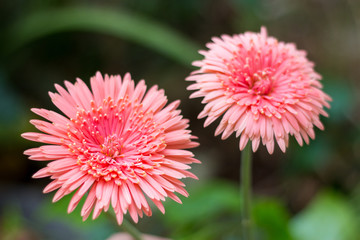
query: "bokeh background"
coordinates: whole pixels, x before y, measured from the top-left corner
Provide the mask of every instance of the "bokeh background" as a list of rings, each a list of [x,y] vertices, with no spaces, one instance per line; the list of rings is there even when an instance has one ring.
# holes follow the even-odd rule
[[[74,82],[77,76],[87,82],[97,72],[125,75],[129,71],[135,80],[145,79],[148,85],[157,84],[166,91],[169,101],[180,99],[183,116],[191,120],[191,129],[202,145],[193,151],[203,164],[193,166],[193,171],[201,180],[185,180],[190,196],[181,206],[169,200],[165,202],[166,212],[165,216],[155,209],[153,218],[143,218],[137,226],[143,232],[175,239],[240,239],[240,210],[239,183],[240,153],[235,135],[225,141],[213,136],[218,121],[206,129],[202,127],[204,121],[195,118],[202,108],[201,99],[190,100],[184,79],[194,69],[190,62],[202,58],[196,51],[203,49],[212,36],[240,33],[247,31],[259,31],[261,26],[266,26],[270,35],[287,42],[295,42],[299,48],[307,50],[309,59],[316,63],[316,69],[323,77],[324,90],[333,98],[328,119],[322,118],[326,131],[316,131],[316,138],[307,146],[300,147],[293,139],[285,155],[277,148],[271,157],[262,146],[254,156],[253,167],[253,182],[254,198],[253,211],[256,227],[256,240],[358,240],[360,235],[360,116],[359,108],[360,78],[360,2],[356,0],[177,0],[124,0],[120,1],[80,0],[1,0],[0,5],[0,201],[0,239],[105,239],[120,229],[115,224],[104,216],[94,221],[82,222],[78,209],[69,216],[66,212],[69,196],[52,205],[51,200],[53,193],[45,195],[41,192],[50,179],[32,179],[31,175],[46,164],[42,162],[29,161],[22,153],[26,149],[40,145],[19,138],[22,132],[36,130],[27,122],[36,116],[29,111],[32,106],[56,110],[48,96],[47,91],[55,91],[54,83],[62,84],[65,79]]]

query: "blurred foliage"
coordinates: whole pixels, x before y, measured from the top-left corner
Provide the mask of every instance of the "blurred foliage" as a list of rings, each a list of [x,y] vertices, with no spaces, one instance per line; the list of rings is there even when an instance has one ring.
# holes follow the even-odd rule
[[[213,136],[216,123],[206,129],[202,128],[203,121],[195,119],[202,107],[199,100],[188,100],[189,92],[185,91],[187,84],[183,79],[191,72],[191,61],[202,57],[196,53],[214,36],[238,33],[249,30],[258,31],[262,25],[267,26],[269,33],[283,41],[296,42],[298,48],[307,50],[309,58],[316,63],[316,70],[322,74],[324,89],[333,99],[329,113],[330,117],[321,119],[325,126],[325,131],[316,131],[316,139],[311,141],[309,146],[300,147],[292,138],[287,154],[283,154],[277,149],[270,157],[262,147],[255,155],[254,166],[254,193],[253,214],[256,228],[255,235],[257,240],[357,240],[359,235],[360,213],[360,117],[359,113],[360,39],[360,2],[352,0],[306,1],[273,0],[226,0],[140,1],[58,0],[0,1],[0,27],[2,34],[0,41],[0,144],[1,148],[0,171],[0,239],[104,239],[119,228],[102,214],[98,220],[82,222],[78,207],[70,216],[65,213],[71,195],[52,205],[50,196],[43,196],[40,190],[49,180],[30,180],[32,174],[44,164],[29,161],[22,154],[23,150],[37,145],[19,138],[21,132],[35,130],[27,122],[33,116],[27,108],[40,107],[54,109],[46,93],[54,89],[53,85],[67,79],[83,78],[86,82],[98,69],[104,73],[121,74],[131,72],[135,80],[145,78],[149,86],[155,84],[165,89],[170,101],[182,99],[181,108],[185,117],[191,119],[191,128],[202,145],[194,151],[203,163],[200,167],[196,166],[193,171],[200,177],[199,183],[188,182],[189,198],[183,199],[183,206],[166,200],[166,214],[162,215],[156,210],[153,217],[142,219],[138,225],[142,231],[176,239],[227,239],[238,239],[241,233],[239,228],[240,200],[238,185],[239,152],[237,139],[233,137],[221,142]]]
[[[239,190],[235,184],[224,181],[209,181],[189,189],[190,198],[184,198],[182,206],[170,200],[165,202],[166,213],[162,215],[158,210],[154,211],[154,216],[150,218],[146,217],[139,222],[138,228],[146,232],[159,235],[166,234],[173,239],[224,240],[239,239],[240,233],[240,197]],[[354,198],[354,202],[349,201],[341,194],[333,190],[327,190],[319,193],[310,205],[292,218],[289,211],[281,200],[275,198],[256,196],[253,203],[253,215],[256,240],[326,240],[356,240],[360,233],[359,227],[358,216],[352,209],[354,203],[359,209],[359,190]],[[38,239],[105,239],[115,232],[122,230],[116,224],[111,215],[103,213],[95,220],[82,221],[80,214],[81,207],[84,201],[82,200],[72,214],[66,214],[68,204],[72,196],[67,195],[57,203],[51,203],[51,198],[47,196],[41,200],[30,218],[24,218],[24,214],[19,207],[13,204],[3,213],[0,229],[6,230],[2,233],[3,239],[13,239],[21,233],[30,233]]]
[[[52,203],[50,196],[44,199],[44,203],[40,206],[38,211],[40,218],[39,220],[44,227],[42,230],[47,239],[86,239],[92,240],[101,239],[105,239],[117,230],[114,222],[110,222],[115,220],[108,217],[104,213],[100,215],[98,219],[94,220],[91,220],[91,215],[87,221],[82,221],[82,217],[80,216],[81,208],[86,199],[81,200],[78,207],[70,214],[63,214],[67,212],[68,205],[73,194],[65,196],[60,202]],[[61,233],[65,231],[69,236],[66,237]]]
[[[2,113],[0,121],[1,128],[0,133],[0,138],[3,139],[10,138],[8,137],[17,132],[18,136],[21,132],[19,130],[19,125],[22,125],[22,121],[24,117],[24,107],[20,100],[18,93],[14,91],[9,84],[7,80],[4,72],[0,68],[0,112]]]
[[[257,200],[254,204],[253,208],[254,214],[253,212],[255,224],[258,229],[259,233],[259,239],[278,240],[293,240],[289,227],[290,214],[284,205],[279,199],[262,198]]]
[[[337,193],[333,192],[323,192],[318,194],[311,204],[300,214],[297,215],[291,222],[291,228],[296,240],[316,240],[320,239],[335,240],[339,239],[346,240],[356,240],[360,236],[359,225],[356,220],[356,217],[348,201],[344,197]]]
[[[4,50],[5,54],[11,53],[32,41],[60,32],[77,30],[82,31],[86,31],[111,35],[129,40],[150,48],[172,58],[180,63],[188,65],[196,58],[196,54],[198,47],[175,31],[160,24],[145,18],[139,15],[130,14],[118,9],[114,10],[109,8],[87,7],[76,7],[46,10],[33,13],[21,19],[10,28],[8,35],[8,40],[4,44],[5,48]]]
[[[176,203],[170,202],[166,202],[166,213],[164,216],[164,223],[170,228],[176,227],[173,231],[173,235],[174,239],[219,239],[222,237],[228,239],[235,236],[233,234],[237,232],[240,224],[239,218],[237,217],[240,211],[240,198],[236,186],[225,182],[217,182],[213,181],[202,184],[190,192],[191,198],[184,199],[181,207]]]
[[[21,213],[18,208],[14,206],[10,206],[3,212],[1,228],[2,230],[2,239],[7,240],[16,239],[21,235],[25,225],[23,217]]]

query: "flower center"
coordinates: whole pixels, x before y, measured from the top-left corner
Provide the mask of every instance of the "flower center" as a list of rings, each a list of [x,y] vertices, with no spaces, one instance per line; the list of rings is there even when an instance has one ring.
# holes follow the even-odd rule
[[[230,91],[234,93],[247,93],[256,95],[260,96],[267,95],[271,93],[273,89],[273,76],[276,70],[271,66],[264,66],[259,60],[259,56],[252,58],[248,57],[244,60],[239,57],[232,58],[231,60],[224,60],[227,66],[230,73],[229,76],[228,81],[224,82],[224,85],[227,91]]]
[[[253,93],[259,95],[266,95],[270,93],[272,89],[273,78],[272,77],[272,72],[273,72],[271,68],[267,68],[263,70],[259,70],[252,75],[252,77],[246,78],[245,79],[248,83],[249,88],[251,89],[250,93]]]
[[[101,153],[105,155],[114,159],[116,159],[120,154],[121,156],[121,151],[123,147],[122,148],[121,143],[118,137],[114,134],[113,135],[107,136],[104,141],[103,144],[100,145],[101,151]]]
[[[93,101],[91,110],[79,109],[75,119],[71,120],[73,124],[68,126],[68,148],[77,158],[77,162],[81,170],[86,172],[96,178],[102,178],[106,181],[114,180],[116,184],[120,185],[124,180],[129,179],[135,183],[139,181],[138,177],[146,175],[146,172],[161,164],[163,156],[160,152],[166,147],[164,129],[158,127],[153,118],[154,114],[151,112],[144,112],[141,103],[129,101],[127,96],[115,102],[112,98],[105,99],[101,105],[97,106]]]

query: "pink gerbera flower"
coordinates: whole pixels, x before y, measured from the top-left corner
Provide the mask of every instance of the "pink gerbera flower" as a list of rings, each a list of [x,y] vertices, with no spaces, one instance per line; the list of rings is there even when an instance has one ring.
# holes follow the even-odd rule
[[[187,130],[188,120],[181,117],[180,110],[176,110],[180,102],[176,101],[165,107],[167,100],[163,90],[158,90],[157,86],[152,87],[146,94],[146,84],[142,79],[136,86],[129,73],[122,80],[120,76],[111,76],[105,75],[105,79],[99,72],[91,80],[92,93],[84,82],[78,78],[74,85],[65,81],[66,90],[58,85],[54,85],[59,93],[49,93],[53,102],[67,117],[46,109],[33,109],[31,110],[49,121],[31,120],[32,124],[43,133],[30,132],[22,134],[25,139],[50,144],[24,151],[26,155],[30,155],[29,159],[43,161],[51,161],[47,166],[34,174],[34,178],[50,177],[54,180],[44,190],[44,194],[58,189],[53,199],[54,203],[66,195],[75,191],[68,208],[69,213],[75,209],[82,197],[86,196],[86,200],[82,208],[81,214],[84,220],[93,212],[93,219],[97,218],[103,210],[107,212],[111,204],[115,212],[118,223],[122,224],[123,216],[128,211],[135,222],[145,213],[148,217],[152,213],[149,205],[146,196],[164,213],[162,202],[167,196],[181,203],[175,192],[188,196],[183,184],[179,179],[187,177],[196,178],[193,174],[187,171],[189,163],[200,162],[193,158],[192,152],[183,149],[197,147],[198,143],[192,141],[195,137]]]
[[[319,119],[319,115],[328,116],[323,107],[330,107],[328,102],[332,99],[321,90],[322,86],[319,81],[322,77],[312,69],[314,64],[307,59],[305,51],[297,50],[295,44],[291,43],[278,42],[275,38],[267,36],[266,28],[262,27],[260,33],[248,32],[234,36],[222,35],[221,38],[214,37],[212,42],[206,45],[210,50],[198,52],[206,57],[200,61],[193,62],[194,66],[201,67],[192,73],[186,80],[197,82],[188,87],[189,90],[197,90],[189,98],[204,97],[203,101],[206,105],[203,111],[199,114],[199,118],[207,117],[204,126],[208,125],[224,114],[220,123],[216,130],[215,135],[222,133],[222,139],[227,139],[235,130],[240,139],[239,147],[242,151],[250,139],[251,139],[253,151],[257,150],[261,139],[270,154],[274,151],[274,138],[284,153],[288,145],[289,135],[293,135],[301,146],[304,139],[307,144],[310,138],[315,138],[313,126],[323,129],[323,125]]]

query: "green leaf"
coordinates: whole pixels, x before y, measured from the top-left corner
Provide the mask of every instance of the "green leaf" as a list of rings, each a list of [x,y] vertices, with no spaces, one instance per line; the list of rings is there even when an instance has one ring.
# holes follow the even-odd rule
[[[205,184],[189,190],[190,195],[189,198],[183,200],[183,206],[169,201],[164,202],[166,211],[166,214],[162,218],[164,222],[172,231],[172,237],[175,239],[187,240],[194,239],[205,240],[220,239],[228,239],[237,231],[240,224],[240,200],[239,189],[233,184],[222,181],[210,181]]]
[[[289,240],[293,239],[290,233],[289,224],[289,214],[286,209],[278,200],[272,199],[261,199],[254,202],[253,211],[254,221],[257,228],[262,234],[261,235],[267,236],[263,239],[272,240]]]
[[[11,27],[8,36],[8,41],[4,43],[5,48],[5,52],[10,53],[37,39],[56,33],[68,31],[87,31],[97,33],[106,34],[132,41],[159,52],[187,66],[194,60],[200,56],[197,53],[199,47],[177,32],[161,24],[132,13],[128,13],[122,10],[97,7],[83,7],[70,7],[58,9],[49,9],[33,13],[21,19]]]
[[[360,184],[357,184],[357,185],[352,192],[350,196],[350,202],[352,209],[352,211],[356,217],[357,228],[360,229]]]
[[[216,217],[216,216],[225,212],[240,211],[240,201],[239,190],[233,185],[229,183],[220,181],[211,181],[191,191],[189,198],[183,200],[183,204],[180,208],[177,203],[165,202],[167,211],[165,217],[169,222],[179,224],[187,222],[196,222],[200,219],[207,219]]]
[[[296,240],[357,240],[360,233],[359,233],[356,222],[356,218],[350,205],[341,195],[333,192],[321,192],[316,198],[306,209],[295,217],[291,222],[291,231]]]

